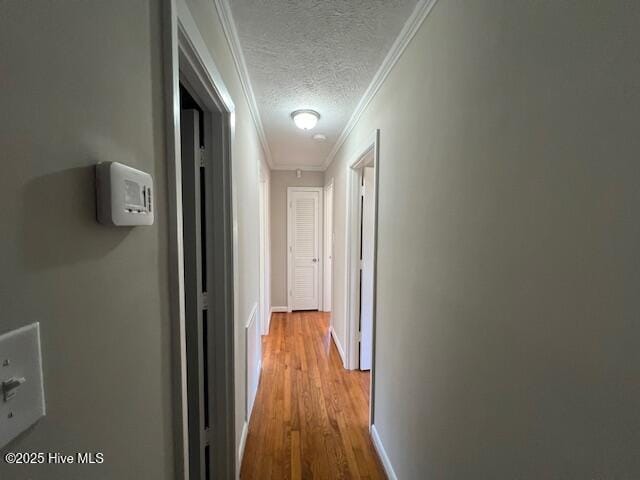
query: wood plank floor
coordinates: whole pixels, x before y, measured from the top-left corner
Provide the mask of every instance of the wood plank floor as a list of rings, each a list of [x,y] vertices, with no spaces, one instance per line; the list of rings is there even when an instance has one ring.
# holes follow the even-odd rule
[[[296,312],[291,314],[277,313],[272,317],[270,335],[263,338],[263,372],[250,424],[241,473],[242,480],[263,479],[382,479],[386,478],[368,432],[369,373],[344,370],[337,350],[330,337],[328,314],[316,312]]]

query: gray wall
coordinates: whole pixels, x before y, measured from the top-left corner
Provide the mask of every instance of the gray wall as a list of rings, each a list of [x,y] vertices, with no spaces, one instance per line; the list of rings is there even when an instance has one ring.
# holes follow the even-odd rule
[[[169,318],[167,260],[166,180],[163,129],[160,10],[159,2],[136,1],[26,2],[15,0],[0,3],[0,139],[3,173],[0,177],[0,332],[36,321],[41,322],[42,350],[48,415],[36,426],[2,451],[39,452],[104,452],[104,465],[9,466],[0,460],[0,478],[11,480],[173,478],[173,461],[170,394]],[[114,159],[149,172],[154,176],[157,206],[156,224],[150,227],[110,228],[96,224],[93,164]]]
[[[275,307],[287,306],[287,195],[287,188],[296,186],[311,187],[322,187],[324,183],[324,173],[302,171],[302,178],[296,178],[296,171],[272,171],[270,187],[271,202],[270,206],[271,216],[271,304]]]
[[[86,478],[96,479],[173,478],[174,463],[172,430],[169,297],[167,272],[168,240],[164,138],[161,11],[158,0],[133,1],[27,2],[12,0],[0,4],[0,45],[0,96],[1,100],[0,137],[4,173],[0,178],[0,199],[5,208],[0,209],[0,333],[37,320],[42,323],[43,358],[48,415],[42,422],[4,450],[16,451],[105,452],[105,463],[100,466],[36,466],[11,468],[0,461],[0,477],[19,480]],[[264,165],[263,154],[213,2],[202,0],[187,1],[236,106],[234,146],[234,192],[237,209],[238,271],[235,344],[237,448],[246,419],[245,374],[247,356],[244,325],[258,299],[258,165]],[[95,221],[93,164],[102,160],[117,160],[150,172],[154,176],[157,206],[156,225],[133,229],[101,227]]]
[[[499,0],[491,2],[440,0],[354,129],[324,178],[335,177],[336,233],[334,314],[343,334],[344,242],[345,165],[375,128],[381,128],[379,223],[377,368],[375,422],[399,479],[535,479],[640,478],[640,391],[638,382],[640,359],[640,137],[637,130],[640,107],[640,4],[632,2]]]

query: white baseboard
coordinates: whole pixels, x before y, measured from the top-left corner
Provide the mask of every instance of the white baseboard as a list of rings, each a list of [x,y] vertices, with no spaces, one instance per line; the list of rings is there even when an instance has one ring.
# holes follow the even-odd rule
[[[346,358],[346,354],[345,356],[344,350],[333,327],[330,327],[330,332],[342,360],[343,365],[345,369],[347,368],[347,364],[345,360]]]
[[[371,425],[371,434],[374,446],[383,464],[384,468],[389,480],[397,480],[398,478],[394,471],[393,467],[388,456],[375,426],[376,425]]]
[[[267,312],[266,326],[265,331],[261,332],[262,335],[269,335],[270,331],[270,324],[272,319],[273,313],[272,308],[270,308],[268,314]]]
[[[248,422],[245,421],[243,427],[239,447],[238,451],[238,455],[237,472],[240,472],[241,467],[245,449],[248,432]]]
[[[272,306],[271,309],[271,313],[284,313],[288,312],[288,307],[286,306]]]
[[[261,346],[261,337],[257,320],[258,316],[258,306],[255,302],[245,326],[245,351],[246,382],[245,386],[246,414],[246,421],[249,421],[257,393],[259,381],[259,370],[256,370],[259,366],[261,360],[260,356]]]

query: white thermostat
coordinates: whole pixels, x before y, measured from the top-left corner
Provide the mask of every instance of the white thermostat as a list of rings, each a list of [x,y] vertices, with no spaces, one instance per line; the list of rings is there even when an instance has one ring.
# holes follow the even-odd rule
[[[99,222],[105,225],[118,226],[152,225],[154,220],[153,195],[153,181],[151,175],[117,162],[103,162],[96,165],[97,218]]]

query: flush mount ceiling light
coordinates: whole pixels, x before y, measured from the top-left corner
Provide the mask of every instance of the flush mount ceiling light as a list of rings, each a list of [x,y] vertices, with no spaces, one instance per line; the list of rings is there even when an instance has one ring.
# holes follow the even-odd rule
[[[320,117],[319,113],[313,110],[299,110],[292,112],[291,116],[297,127],[303,130],[309,130],[315,127]]]
[[[320,142],[326,141],[327,138],[326,135],[318,133],[318,134],[313,135],[313,137],[312,138],[317,141]]]

